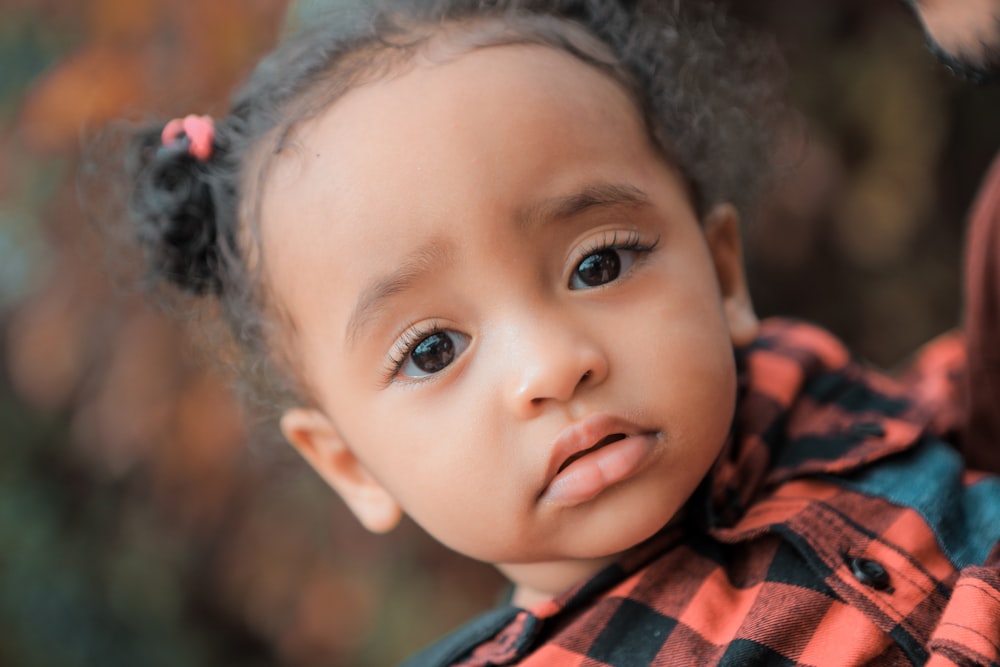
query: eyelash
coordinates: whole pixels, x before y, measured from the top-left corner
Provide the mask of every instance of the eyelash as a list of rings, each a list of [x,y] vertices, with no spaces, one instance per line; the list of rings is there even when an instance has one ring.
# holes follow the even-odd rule
[[[642,254],[646,254],[656,249],[660,241],[659,235],[650,243],[643,243],[641,233],[635,229],[624,232],[616,231],[606,232],[602,238],[596,241],[585,250],[578,255],[573,265],[574,272],[582,261],[592,255],[608,250],[619,250],[632,251]],[[619,233],[627,234],[623,240],[619,241]]]
[[[426,324],[408,327],[392,347],[389,354],[384,374],[384,379],[387,384],[392,382],[400,372],[410,355],[422,340],[434,334],[439,333],[445,330],[440,322],[434,321]]]

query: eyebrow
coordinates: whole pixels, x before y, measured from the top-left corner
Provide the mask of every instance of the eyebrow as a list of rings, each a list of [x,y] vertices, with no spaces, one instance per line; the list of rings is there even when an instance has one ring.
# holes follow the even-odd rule
[[[565,220],[573,217],[593,208],[622,207],[635,208],[647,205],[650,201],[646,193],[634,186],[626,184],[604,183],[588,184],[574,193],[549,198],[525,207],[520,211],[517,217],[519,231],[526,233],[543,222]]]
[[[345,335],[349,343],[353,345],[362,331],[377,315],[387,301],[413,288],[423,277],[439,268],[443,263],[447,263],[453,254],[453,245],[444,238],[433,238],[406,256],[398,267],[387,274],[374,280],[363,289],[345,329]]]

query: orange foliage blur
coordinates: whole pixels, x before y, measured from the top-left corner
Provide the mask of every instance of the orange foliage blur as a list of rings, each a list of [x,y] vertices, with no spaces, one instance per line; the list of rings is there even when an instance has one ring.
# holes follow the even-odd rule
[[[61,152],[75,149],[82,129],[101,125],[110,120],[154,109],[163,114],[176,115],[196,109],[216,111],[226,92],[262,51],[273,43],[287,3],[280,0],[214,0],[210,2],[164,2],[160,0],[88,0],[74,5],[87,37],[83,47],[41,78],[25,101],[18,129],[28,147],[39,152]]]

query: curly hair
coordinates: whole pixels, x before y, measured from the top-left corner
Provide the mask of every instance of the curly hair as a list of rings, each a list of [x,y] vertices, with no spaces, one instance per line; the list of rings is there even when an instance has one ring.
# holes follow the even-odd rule
[[[771,44],[741,27],[720,11],[705,3],[658,0],[386,0],[375,5],[360,0],[352,13],[335,12],[294,37],[262,61],[235,96],[228,115],[217,119],[212,156],[204,161],[161,145],[162,124],[139,130],[131,143],[127,167],[133,187],[127,208],[152,278],[192,294],[215,298],[235,344],[237,369],[247,398],[277,411],[308,398],[289,361],[277,348],[280,306],[269,302],[266,282],[259,279],[260,250],[254,246],[258,185],[267,176],[268,157],[281,151],[297,124],[320,113],[351,88],[405,68],[443,39],[459,53],[479,48],[509,44],[539,44],[565,51],[616,80],[630,95],[643,115],[651,141],[686,178],[695,209],[701,213],[717,202],[731,202],[748,218],[765,176],[777,117],[782,107],[775,74],[781,71],[780,60]]]

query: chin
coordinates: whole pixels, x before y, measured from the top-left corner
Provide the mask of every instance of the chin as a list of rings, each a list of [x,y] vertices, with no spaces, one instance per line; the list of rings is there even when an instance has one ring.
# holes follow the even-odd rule
[[[669,509],[671,505],[664,503],[659,504],[660,511],[656,511],[658,503],[654,500],[638,501],[622,498],[625,509],[610,508],[598,516],[584,531],[580,530],[573,538],[574,545],[570,545],[573,557],[583,559],[609,559],[621,554],[642,543],[657,533],[677,515],[677,510],[664,511],[665,507]]]

